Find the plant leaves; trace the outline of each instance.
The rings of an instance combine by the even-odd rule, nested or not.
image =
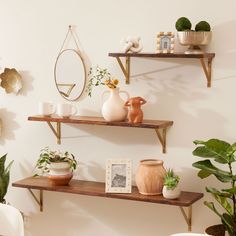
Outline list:
[[[210,202],[204,201],[204,205],[205,205],[210,209],[221,218],[221,214],[219,213],[215,207],[213,202]]]
[[[235,161],[235,159],[233,155],[231,154],[233,153],[232,150],[233,150],[230,144],[222,140],[216,139],[211,139],[207,141],[206,142],[197,140],[194,141],[194,144],[198,145],[202,145],[203,146],[199,146],[193,151],[193,155],[205,158],[214,158],[216,162],[223,163],[221,164],[231,163]]]
[[[232,177],[231,173],[220,169],[213,165],[210,160],[205,160],[203,161],[199,161],[192,164],[192,166],[199,169],[204,170],[204,171],[204,175],[200,175],[198,176],[201,178],[205,178],[211,174],[215,175],[216,178],[222,182],[230,182],[232,181]],[[203,172],[200,172],[200,174],[202,174]]]
[[[226,193],[222,193],[213,188],[206,188],[206,191],[211,193],[211,194],[222,207],[231,215],[233,215],[233,210],[230,203],[228,202],[227,198],[232,196],[233,195],[228,193],[229,197],[228,195],[224,196],[221,195],[228,194]]]
[[[235,236],[234,227],[234,221],[231,215],[227,214],[228,213],[223,213],[221,217],[222,222],[226,228],[230,236]]]

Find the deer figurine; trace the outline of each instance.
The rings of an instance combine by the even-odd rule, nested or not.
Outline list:
[[[125,106],[129,107],[128,116],[127,114],[128,122],[134,124],[138,123],[142,123],[143,119],[143,111],[141,109],[141,105],[145,104],[146,102],[146,100],[141,97],[133,97],[126,101]]]

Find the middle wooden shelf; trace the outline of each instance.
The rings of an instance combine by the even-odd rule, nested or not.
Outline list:
[[[166,136],[167,128],[168,128],[173,125],[173,121],[161,120],[145,120],[141,123],[137,124],[131,124],[125,121],[119,122],[111,122],[105,121],[102,117],[84,116],[76,116],[68,118],[64,118],[56,116],[49,116],[51,117],[43,116],[32,116],[28,117],[29,122],[30,121],[36,121],[47,122],[47,123],[53,132],[57,139],[57,143],[61,145],[61,123],[79,124],[94,125],[113,126],[124,127],[139,128],[143,128],[154,129],[162,146],[162,149],[163,153],[166,153]],[[56,127],[52,126],[52,122],[56,123]]]

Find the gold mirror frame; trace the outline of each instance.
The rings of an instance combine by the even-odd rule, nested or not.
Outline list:
[[[54,78],[57,89],[60,95],[65,99],[69,101],[74,101],[78,100],[83,93],[85,89],[87,77],[85,63],[83,58],[79,52],[77,50],[73,49],[63,49],[58,55],[56,59],[55,65],[54,68]],[[83,81],[84,81],[83,87],[80,93],[76,98],[72,99],[70,99],[68,98],[71,92],[76,85],[75,84],[71,84],[67,83],[68,84],[63,84],[57,83],[57,81],[56,70],[58,61],[61,55],[67,51],[71,51],[77,54],[81,61],[83,66],[84,72],[84,77]],[[69,87],[67,93],[60,91],[59,86],[63,87]]]

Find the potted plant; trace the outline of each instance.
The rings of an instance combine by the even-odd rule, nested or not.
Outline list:
[[[198,175],[201,179],[206,178],[211,175],[215,176],[220,182],[226,185],[224,189],[219,189],[212,187],[206,187],[206,191],[211,194],[216,201],[223,209],[223,213],[216,208],[214,203],[205,201],[204,204],[215,213],[219,216],[224,227],[222,232],[220,232],[218,228],[217,233],[213,233],[214,229],[210,228],[205,231],[210,235],[216,235],[218,236],[225,235],[224,228],[230,236],[236,236],[236,188],[235,184],[236,180],[236,173],[233,172],[233,168],[232,164],[236,161],[235,150],[236,152],[236,143],[231,144],[222,140],[216,139],[211,139],[207,141],[203,141],[195,140],[194,143],[198,147],[193,151],[193,155],[204,158],[205,160],[200,161],[193,163],[193,166],[199,169]],[[211,232],[207,231],[211,229]]]
[[[185,50],[185,54],[202,54],[203,52],[200,48],[199,46],[204,46],[209,44],[211,40],[212,35],[211,28],[210,24],[206,21],[202,21],[198,22],[195,26],[195,30],[191,30],[192,24],[188,18],[184,17],[180,17],[176,22],[175,26],[178,32],[177,33],[178,38],[181,45],[188,45],[190,46],[186,52]]]
[[[1,157],[0,158],[0,203],[6,204],[5,196],[7,192],[9,184],[10,176],[10,171],[13,161],[11,161],[5,168],[5,163],[7,155],[8,154],[6,154]]]
[[[54,185],[67,185],[73,176],[73,172],[76,168],[77,166],[77,162],[73,154],[71,154],[68,152],[52,151],[48,148],[50,147],[45,147],[45,148],[41,150],[40,156],[36,164],[36,168],[40,171],[40,175],[47,174],[47,176],[50,182]]]
[[[178,183],[179,185],[179,180],[180,180],[179,176],[178,176],[174,173],[173,169],[168,169],[165,175],[164,180],[164,184],[162,192],[164,197],[168,199],[175,199],[179,197],[181,193],[180,189]]]

